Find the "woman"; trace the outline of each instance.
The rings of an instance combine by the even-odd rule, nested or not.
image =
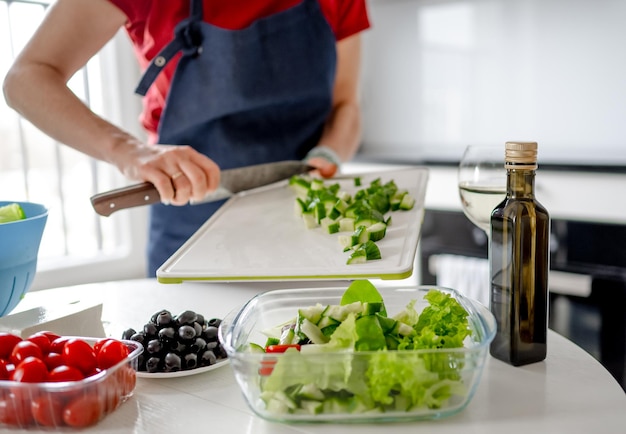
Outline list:
[[[59,0],[52,5],[44,21],[15,62],[3,82],[7,103],[49,136],[88,155],[115,165],[129,179],[153,182],[164,203],[151,206],[148,271],[153,277],[157,268],[187,240],[221,204],[186,205],[218,187],[221,169],[287,159],[306,159],[325,176],[332,176],[339,162],[349,160],[357,150],[360,137],[360,117],[357,94],[360,53],[360,31],[370,27],[363,0]],[[124,26],[145,72],[136,92],[145,95],[142,122],[148,134],[147,144],[94,114],[67,87],[66,82]]]

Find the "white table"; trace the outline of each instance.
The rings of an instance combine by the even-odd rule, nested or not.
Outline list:
[[[626,433],[626,395],[619,385],[599,363],[579,347],[556,333],[550,332],[548,336],[548,358],[543,362],[515,368],[489,357],[482,380],[474,397],[468,407],[458,415],[441,420],[386,424],[300,424],[290,425],[268,422],[253,414],[246,404],[235,381],[230,365],[197,375],[170,379],[139,379],[133,397],[95,426],[83,432],[112,433],[172,433],[181,432],[273,434],[290,433],[345,433],[366,434],[419,432],[430,433],[498,434],[527,433]],[[269,289],[294,287],[294,283],[185,283],[178,285],[159,284],[154,278],[83,285],[28,293],[16,311],[24,310],[44,304],[48,305],[81,299],[103,301],[102,318],[107,332],[119,338],[122,330],[129,327],[140,328],[155,311],[166,308],[176,313],[190,308],[209,317],[223,317],[231,310],[239,307],[256,294]],[[316,282],[307,285],[334,286],[339,282]]]

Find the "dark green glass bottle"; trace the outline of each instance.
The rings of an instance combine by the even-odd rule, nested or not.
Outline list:
[[[493,211],[491,217],[490,256],[490,275],[491,281],[490,308],[497,321],[497,333],[490,347],[491,356],[516,366],[537,362],[545,359],[547,350],[548,289],[550,221],[548,212],[535,198],[535,171],[537,167],[537,142],[507,142],[505,146],[505,165],[507,172],[507,196]]]

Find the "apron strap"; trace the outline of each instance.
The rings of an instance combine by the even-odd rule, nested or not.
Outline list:
[[[176,25],[174,32],[174,39],[163,48],[152,60],[143,75],[138,85],[135,90],[135,93],[144,96],[157,77],[165,67],[178,52],[182,51],[183,55],[192,56],[199,55],[202,51],[202,36],[199,24],[203,18],[203,7],[202,0],[190,0],[190,16]]]

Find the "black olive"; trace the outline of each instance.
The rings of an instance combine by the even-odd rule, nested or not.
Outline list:
[[[146,362],[146,371],[152,373],[159,372],[161,369],[160,365],[161,359],[157,357],[150,357]]]
[[[147,344],[145,348],[147,353],[152,354],[158,354],[162,351],[163,347],[162,342],[158,339],[151,339]]]
[[[181,362],[181,358],[177,354],[170,352],[165,355],[164,362],[164,368],[165,372],[173,372],[180,371],[182,366]]]
[[[189,341],[195,338],[196,336],[196,331],[193,326],[187,325],[182,325],[178,330],[178,332],[180,339],[185,341]]]
[[[215,364],[217,360],[217,358],[214,352],[210,350],[206,350],[201,354],[200,359],[200,366],[209,366]]]
[[[126,330],[125,330],[122,335],[122,339],[126,340],[130,340],[131,338],[136,332],[134,329],[130,328]]]
[[[186,310],[178,315],[176,318],[179,324],[182,325],[191,325],[195,322],[197,321],[197,315],[194,311],[188,310]]]
[[[218,339],[218,328],[214,326],[209,326],[203,331],[202,336],[206,342],[210,342],[215,341]]]
[[[198,356],[194,353],[189,353],[184,355],[184,369],[188,370],[196,368],[198,364],[197,357]]]
[[[144,333],[148,336],[156,336],[158,332],[158,330],[155,324],[153,323],[148,323],[144,325],[143,329]]]
[[[172,314],[168,311],[163,311],[161,312],[160,312],[156,319],[156,323],[157,327],[168,327],[173,321]]]

